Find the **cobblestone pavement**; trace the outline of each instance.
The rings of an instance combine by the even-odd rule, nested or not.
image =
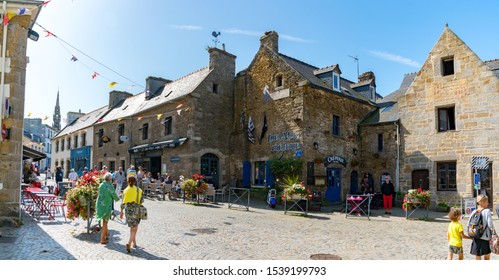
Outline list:
[[[109,222],[110,242],[105,245],[99,243],[100,237],[99,233],[87,233],[86,222],[80,219],[65,222],[63,216],[57,216],[55,220],[42,219],[36,220],[23,212],[23,225],[18,228],[0,228],[3,234],[0,240],[0,260],[64,260],[68,259],[89,260],[120,260],[125,259],[174,260],[310,260],[312,255],[321,254],[335,255],[347,260],[444,260],[447,255],[447,229],[449,221],[446,217],[446,213],[429,212],[430,220],[411,219],[407,220],[403,211],[399,208],[394,208],[393,215],[385,215],[383,210],[373,210],[370,221],[365,217],[347,217],[340,211],[341,206],[323,208],[321,212],[309,212],[308,216],[291,213],[284,214],[283,207],[278,205],[275,209],[267,208],[264,201],[251,201],[249,210],[237,207],[229,209],[227,203],[203,203],[199,205],[184,203],[180,200],[168,200],[146,199],[144,206],[148,207],[149,219],[140,223],[137,238],[138,248],[127,254],[125,248],[129,234],[129,228],[118,218]],[[464,240],[465,259],[475,259],[469,252],[471,240]],[[414,216],[421,217],[422,212],[416,212]],[[498,255],[492,255],[492,259],[499,259]],[[467,220],[462,220],[464,226]]]

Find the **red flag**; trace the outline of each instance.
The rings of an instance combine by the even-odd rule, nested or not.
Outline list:
[[[46,36],[44,37],[48,37],[52,35],[52,36],[56,36],[54,34],[49,31],[45,30],[45,32],[47,32]]]
[[[98,74],[97,72],[94,72],[92,76],[92,79],[96,78]]]
[[[51,0],[50,0],[49,1],[45,1],[40,5],[43,6],[45,7],[50,1],[51,3]]]
[[[6,25],[7,25],[10,19],[8,13],[5,13],[3,19],[3,24]]]

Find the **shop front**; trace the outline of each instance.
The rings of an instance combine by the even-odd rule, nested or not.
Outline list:
[[[91,156],[91,151],[90,146],[87,146],[79,148],[75,149],[72,149],[70,155],[70,168],[75,170],[75,172],[79,175],[77,176],[82,176],[84,168],[86,167],[90,169],[91,168],[91,164],[90,160]]]

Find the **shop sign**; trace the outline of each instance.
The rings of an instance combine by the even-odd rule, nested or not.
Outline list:
[[[288,131],[283,133],[275,134],[268,135],[267,138],[268,142],[270,143],[278,141],[286,141],[297,140],[299,139],[299,135],[296,133],[292,131]]]
[[[170,158],[170,162],[180,162],[180,157],[177,155],[172,156]]]
[[[325,166],[329,165],[331,163],[338,163],[346,167],[346,162],[345,158],[342,157],[337,155],[333,155],[326,158],[325,157],[324,164]]]
[[[274,152],[278,152],[292,150],[298,150],[302,148],[302,143],[297,142],[295,143],[291,143],[277,144],[272,146],[271,151]]]
[[[102,139],[102,142],[107,143],[111,141],[111,140],[108,136],[104,136],[100,139]]]

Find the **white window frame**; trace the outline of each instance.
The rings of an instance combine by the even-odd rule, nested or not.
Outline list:
[[[338,91],[340,91],[340,75],[337,73],[333,72],[332,82],[332,86],[333,90]],[[337,83],[335,88],[335,86],[335,79],[337,79]]]

